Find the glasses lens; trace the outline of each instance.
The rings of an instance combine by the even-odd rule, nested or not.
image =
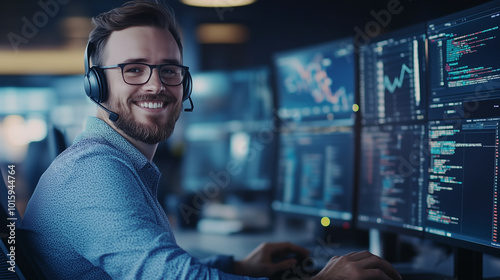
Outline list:
[[[123,77],[126,83],[133,84],[141,84],[146,83],[149,78],[151,69],[148,65],[140,64],[127,64],[123,69]]]
[[[126,83],[131,84],[137,85],[147,83],[151,75],[151,67],[146,64],[133,64],[126,64],[123,68],[123,77]],[[181,84],[184,78],[185,74],[185,70],[181,67],[174,65],[163,65],[159,70],[159,74],[162,82],[166,85],[176,86]]]
[[[160,71],[160,75],[161,79],[164,84],[169,85],[175,86],[181,84],[185,75],[185,70],[181,67],[174,65],[165,65],[161,67]]]

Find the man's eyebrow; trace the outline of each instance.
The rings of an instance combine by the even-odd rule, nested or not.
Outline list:
[[[147,61],[146,59],[142,58],[128,58],[130,59],[126,59],[123,63],[146,63]]]
[[[127,59],[122,63],[147,63],[148,61],[147,59],[143,58],[129,58],[131,59]],[[180,64],[180,62],[178,60],[174,59],[163,59],[162,61],[161,59],[161,64]]]
[[[178,60],[174,59],[164,59],[160,62],[162,62],[162,64],[181,64]]]

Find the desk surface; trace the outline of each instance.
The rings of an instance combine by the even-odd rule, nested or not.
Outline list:
[[[232,255],[237,259],[242,259],[262,243],[267,242],[290,242],[305,247],[310,250],[311,257],[315,258],[328,259],[335,255],[342,255],[354,251],[364,250],[368,248],[343,245],[329,240],[325,241],[317,237],[312,236],[305,231],[287,231],[245,232],[227,235],[201,233],[195,230],[177,229],[174,232],[178,245],[196,257],[203,257],[215,254],[221,254]]]
[[[367,250],[361,246],[355,246],[336,243],[334,241],[326,242],[312,235],[306,230],[277,230],[261,232],[245,232],[228,235],[212,234],[202,233],[196,230],[178,229],[173,230],[179,246],[193,255],[200,258],[216,254],[232,255],[238,260],[242,259],[246,256],[260,244],[264,242],[281,242],[288,241],[305,247],[310,250],[310,256],[314,259],[319,260],[318,265],[320,266],[331,257],[337,255],[343,255],[353,251]],[[450,275],[452,272],[452,256],[449,256],[438,265],[437,263],[430,267],[425,263],[430,262],[434,259],[439,258],[439,254],[431,252],[421,252],[422,254],[416,258],[416,263],[410,264],[395,264],[395,266],[400,272],[407,271],[421,271],[424,266],[426,270],[436,271]],[[484,276],[489,278],[500,275],[500,259],[485,257],[484,262]],[[421,279],[411,277],[407,279]],[[449,279],[447,278],[435,278],[438,279]],[[422,278],[427,280],[432,278]],[[275,227],[279,229],[283,227]]]

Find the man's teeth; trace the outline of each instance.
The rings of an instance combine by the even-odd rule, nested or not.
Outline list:
[[[148,108],[152,109],[161,108],[163,107],[163,102],[141,102],[137,104],[139,105],[139,106],[144,108]]]

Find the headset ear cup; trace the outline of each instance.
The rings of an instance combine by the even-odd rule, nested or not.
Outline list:
[[[104,70],[96,67],[91,67],[88,72],[88,76],[86,76],[85,90],[88,96],[95,101],[99,103],[105,102],[108,96],[107,91],[107,83],[105,75]]]
[[[187,71],[186,74],[183,84],[183,97],[182,101],[186,101],[190,96],[192,91],[192,79],[191,75],[189,71]]]

